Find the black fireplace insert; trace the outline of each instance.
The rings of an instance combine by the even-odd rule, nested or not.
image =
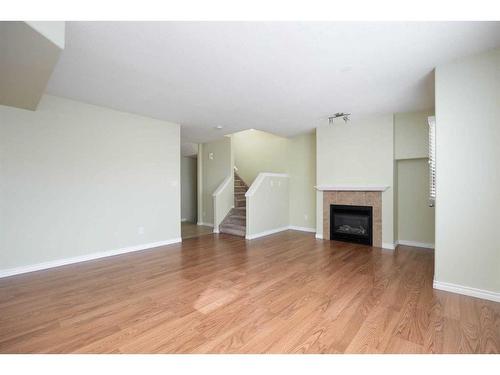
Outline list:
[[[335,240],[363,244],[372,246],[372,214],[373,208],[369,206],[334,205],[330,205],[330,239]]]

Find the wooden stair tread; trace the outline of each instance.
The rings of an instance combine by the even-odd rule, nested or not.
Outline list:
[[[231,223],[225,223],[220,227],[223,228],[230,228],[234,229],[245,230],[245,226],[237,224]]]

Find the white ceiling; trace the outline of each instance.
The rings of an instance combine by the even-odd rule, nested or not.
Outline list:
[[[390,113],[432,108],[434,104],[433,81],[433,68],[441,64],[500,45],[500,22],[351,23],[347,22],[320,23],[277,22],[68,22],[65,48],[48,86],[49,93],[107,107],[180,123],[183,142],[202,142],[218,138],[225,134],[249,128],[256,128],[284,136],[294,135],[316,127],[320,121],[335,112],[352,112],[354,117],[382,113]],[[214,130],[215,125],[223,125],[223,130]]]

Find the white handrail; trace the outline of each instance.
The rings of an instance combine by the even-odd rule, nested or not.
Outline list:
[[[234,205],[234,192],[233,175],[231,174],[226,177],[212,195],[213,197],[214,228],[214,233],[219,233],[219,226],[222,222],[228,213]]]
[[[282,177],[286,178],[290,176],[289,175],[285,173],[277,173],[261,172],[253,182],[249,189],[245,194],[245,197],[249,197],[253,196],[266,177]]]
[[[228,175],[214,192],[212,195],[214,197],[221,194],[221,193],[227,186],[231,181],[232,180],[232,176],[230,174],[229,177]]]

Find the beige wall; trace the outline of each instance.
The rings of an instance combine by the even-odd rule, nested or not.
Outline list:
[[[252,186],[248,191],[246,200],[247,222],[247,229],[246,238],[251,239],[254,237],[260,236],[265,233],[269,234],[275,232],[288,229],[289,223],[289,176],[285,174],[261,173],[257,178]]]
[[[181,157],[181,218],[183,221],[196,222],[197,216],[197,161],[196,157]]]
[[[0,270],[12,268],[146,244],[178,239],[180,235],[180,141],[178,125],[51,96],[44,96],[37,110],[32,111],[0,106]]]
[[[311,229],[312,231],[316,231],[316,191],[314,187],[316,183],[316,131],[290,138],[288,144],[288,157],[287,157],[289,181],[289,191],[290,195],[289,208],[290,217],[289,222],[291,226]]]
[[[316,176],[316,138],[315,131],[290,138],[284,138],[256,130],[247,130],[231,135],[231,145],[225,141],[224,145],[231,148],[234,159],[234,163],[238,168],[238,173],[250,186],[260,172],[279,173],[288,173],[290,177],[288,182],[290,194],[289,205],[289,225],[296,227],[305,228],[315,231],[316,222],[315,184]],[[205,177],[217,175],[217,183],[213,182],[210,186],[202,188],[201,196],[207,199],[224,179],[223,175],[227,167],[227,163],[215,164],[209,169],[205,168],[208,152],[203,151],[202,169],[205,173]],[[213,217],[211,203],[205,201],[202,205],[207,213],[206,217]],[[201,146],[204,151],[208,147],[220,149],[221,145],[218,141]],[[224,152],[227,158],[231,152],[225,148]]]
[[[393,201],[393,232],[395,241],[395,245],[397,245],[396,242],[398,239],[398,230],[399,232],[398,223],[398,201],[399,197],[398,178],[398,161],[394,159],[393,166],[393,178],[394,182]]]
[[[317,128],[317,185],[385,185],[390,187],[382,195],[382,203],[383,207],[382,218],[382,242],[391,247],[394,241],[393,208],[394,200],[393,196],[394,184],[393,177],[394,173],[393,148],[393,114],[357,120],[353,119],[349,124],[337,123],[333,125],[325,124]],[[322,237],[322,192],[317,192],[316,222],[317,234]]]
[[[483,54],[470,57],[436,69],[436,138],[437,168],[435,281],[442,283],[449,283],[469,288],[474,288],[497,293],[496,298],[500,301],[500,246],[496,236],[499,230],[500,192],[500,48]]]
[[[427,157],[420,159],[409,159],[397,161],[397,228],[396,239],[402,241],[410,241],[430,246],[434,246],[434,228],[435,224],[434,215],[434,208],[429,207],[429,170]]]
[[[202,190],[201,188],[201,207],[202,211],[198,218],[198,223],[213,224],[214,218],[213,199],[212,195],[226,177],[233,173],[233,161],[230,137],[223,137],[222,139],[212,142],[202,144],[198,157],[201,158]],[[200,194],[197,198],[200,199]]]
[[[234,152],[234,159],[235,165],[238,169],[238,173],[249,187],[260,172],[282,173],[286,173],[288,167],[287,158],[287,153],[288,139],[257,130],[246,130],[231,135]]]
[[[405,113],[395,113],[394,118],[395,182],[395,200],[394,211],[395,237],[397,241],[409,241],[422,246],[434,246],[434,208],[428,207],[429,183],[428,160],[428,117],[434,115],[434,109],[429,110]]]
[[[434,115],[434,109],[430,110],[404,113],[398,113],[394,114],[394,137],[395,143],[394,147],[395,151],[394,159],[405,159],[424,158],[428,157],[428,125],[427,121],[428,117]]]

